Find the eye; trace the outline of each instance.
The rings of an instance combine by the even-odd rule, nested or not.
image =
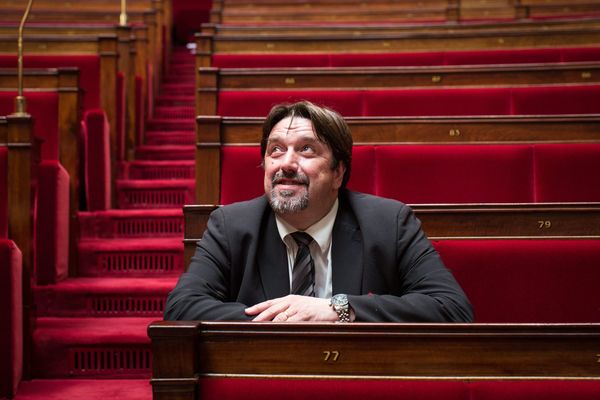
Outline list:
[[[283,148],[279,145],[273,145],[269,150],[269,155],[274,156],[279,155],[283,153]]]
[[[301,151],[304,152],[314,152],[314,147],[310,145],[303,145]]]

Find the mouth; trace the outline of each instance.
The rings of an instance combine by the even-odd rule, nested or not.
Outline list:
[[[298,174],[293,175],[295,176],[283,176],[279,173],[272,177],[272,187],[279,186],[288,186],[292,187],[303,186],[308,186],[308,177]]]

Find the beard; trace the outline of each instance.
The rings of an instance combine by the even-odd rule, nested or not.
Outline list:
[[[295,173],[289,173],[287,174],[280,171],[273,176],[272,181],[272,187],[269,198],[269,202],[273,210],[277,213],[282,214],[299,212],[307,208],[309,203],[308,186],[309,180],[306,175]],[[276,187],[279,180],[284,178],[295,180],[303,184],[301,185],[298,191],[290,190],[279,190],[278,192]]]

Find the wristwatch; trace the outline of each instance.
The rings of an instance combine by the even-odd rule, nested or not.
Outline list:
[[[350,322],[350,314],[348,298],[346,294],[337,294],[332,297],[330,301],[330,305],[337,314],[338,314],[339,322],[343,322],[347,323]]]

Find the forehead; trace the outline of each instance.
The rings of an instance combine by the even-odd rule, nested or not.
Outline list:
[[[269,135],[269,141],[276,140],[283,140],[287,138],[307,137],[311,137],[314,139],[318,139],[314,131],[313,125],[311,121],[302,117],[286,117],[280,121],[274,126]]]

